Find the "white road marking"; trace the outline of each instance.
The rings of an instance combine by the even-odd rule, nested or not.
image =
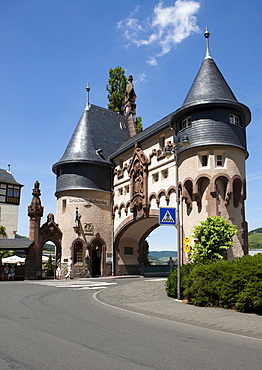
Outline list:
[[[116,282],[94,281],[87,281],[86,283],[82,282],[74,282],[69,280],[68,282],[66,281],[59,283],[55,280],[43,280],[41,281],[35,281],[33,282],[42,285],[50,286],[58,288],[65,288],[83,290],[105,289],[109,286],[118,284]]]

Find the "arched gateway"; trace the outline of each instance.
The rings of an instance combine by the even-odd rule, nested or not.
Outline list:
[[[61,257],[61,247],[62,233],[58,225],[54,220],[54,216],[52,213],[48,214],[46,223],[44,223],[40,228],[41,219],[43,215],[43,207],[41,204],[40,196],[41,194],[40,189],[40,185],[38,181],[35,181],[34,188],[32,193],[33,197],[31,203],[28,207],[28,215],[30,218],[30,222],[29,239],[34,242],[30,247],[27,254],[25,268],[25,278],[28,279],[42,278],[42,255],[43,247],[46,242],[51,241],[55,246],[56,255],[54,256],[57,262]]]
[[[79,274],[87,269],[91,275],[130,274],[142,273],[142,245],[147,235],[159,225],[158,215],[160,207],[175,207],[178,203],[180,218],[180,244],[181,262],[186,263],[188,254],[181,249],[184,236],[191,236],[193,227],[208,216],[220,215],[236,225],[241,230],[234,240],[234,246],[229,250],[228,257],[242,256],[247,253],[247,225],[245,219],[244,201],[246,196],[245,187],[245,160],[248,155],[246,145],[246,128],[251,118],[249,109],[244,105],[239,103],[210,55],[208,43],[209,34],[207,30],[205,34],[207,42],[206,55],[195,79],[181,107],[138,134],[135,131],[136,97],[130,75],[126,91],[124,115],[88,103],[63,156],[53,167],[57,180],[57,218],[63,234],[61,262],[66,265],[68,259],[72,256],[74,266],[79,268]],[[72,230],[76,219],[78,235]],[[190,144],[185,148],[180,144],[185,140]],[[163,152],[169,152],[172,156],[166,157]],[[76,245],[81,252],[75,252]]]

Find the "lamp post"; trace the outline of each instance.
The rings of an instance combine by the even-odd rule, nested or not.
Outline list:
[[[177,238],[177,299],[180,300],[180,296],[181,274],[180,270],[181,260],[181,256],[180,235],[180,214],[179,210],[180,198],[178,186],[179,183],[178,178],[178,148],[180,143],[186,149],[190,144],[188,137],[184,136],[182,140],[177,135],[175,131],[173,131],[173,143],[169,142],[165,148],[164,155],[169,158],[174,153],[175,180],[176,196],[176,216]],[[171,127],[172,131],[174,129]]]

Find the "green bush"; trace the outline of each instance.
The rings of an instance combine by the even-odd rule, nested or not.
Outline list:
[[[181,297],[194,305],[201,306],[217,307],[235,309],[241,312],[252,312],[262,314],[262,254],[258,254],[252,257],[247,256],[230,261],[220,261],[208,264],[189,264],[181,267]],[[176,297],[176,289],[177,285],[176,276],[176,270],[168,276],[166,284],[166,291],[169,296]]]
[[[165,285],[168,296],[172,297],[177,298],[177,270],[176,268],[171,272],[169,273],[168,278]],[[181,278],[181,284],[180,288],[181,298],[183,298],[183,293],[186,288],[188,284],[188,278],[189,280],[191,270],[195,267],[193,263],[189,264],[186,264],[181,266],[180,272]]]

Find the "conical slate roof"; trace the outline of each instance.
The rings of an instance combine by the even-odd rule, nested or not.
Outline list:
[[[8,171],[4,169],[0,169],[0,182],[10,184],[17,185],[22,187],[23,185],[17,182],[13,176],[10,172],[11,171]]]
[[[217,66],[210,54],[209,45],[209,34],[207,27],[204,35],[206,39],[206,55],[204,59],[189,91],[181,107],[174,112],[174,117],[191,110],[192,108],[197,106],[203,108],[204,105],[215,106],[226,106],[242,112],[245,118],[245,125],[249,124],[251,117],[250,110],[243,104],[238,101]]]
[[[108,160],[108,158],[123,142],[129,138],[128,130],[125,125],[125,116],[91,104],[83,113],[64,153],[61,159],[53,166],[53,170],[56,171],[57,166],[65,163],[88,162],[97,162],[101,164],[112,164]]]
[[[210,56],[209,58],[205,58],[191,87],[184,101],[182,106],[187,105],[194,105],[201,102],[226,101],[232,101],[237,102],[237,100],[233,93],[217,66],[213,59]]]

